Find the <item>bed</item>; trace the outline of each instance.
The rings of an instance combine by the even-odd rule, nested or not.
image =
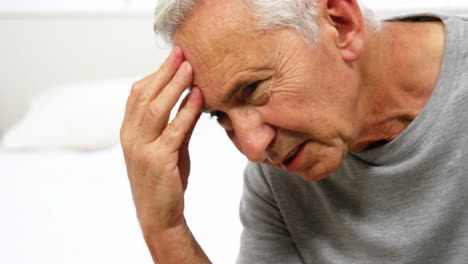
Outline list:
[[[142,237],[136,218],[122,154],[118,141],[118,131],[126,97],[132,82],[154,71],[168,54],[168,49],[156,43],[151,29],[152,13],[145,10],[53,11],[0,11],[0,31],[2,35],[0,68],[2,72],[0,94],[0,135],[2,139],[0,154],[0,262],[21,264],[32,263],[152,263]],[[246,161],[234,148],[214,120],[203,116],[194,133],[190,148],[193,166],[186,198],[186,215],[188,223],[197,239],[214,263],[235,263],[241,226],[238,217],[238,205],[242,190],[242,172]],[[426,10],[379,10],[380,17]],[[468,14],[467,9],[445,10],[440,12]]]
[[[152,12],[145,10],[91,10],[85,11],[49,10],[0,11],[0,30],[2,34],[0,69],[2,70],[0,96],[0,134],[2,138],[0,153],[0,263],[44,263],[152,263],[137,222],[118,138],[118,132],[126,98],[133,82],[156,70],[170,50],[155,39],[152,30]],[[202,116],[190,147],[193,161],[192,175],[186,195],[186,218],[195,235],[215,263],[233,263],[237,253],[240,228],[237,211],[242,185],[242,173],[245,161],[230,143],[226,144],[225,136],[214,120]],[[223,153],[223,159],[219,159],[219,153]]]
[[[152,263],[143,240],[136,218],[120,146],[116,145],[104,149],[88,151],[54,150],[28,152],[8,151],[0,151],[0,211],[0,262],[8,263]],[[236,255],[240,230],[237,214],[238,201],[241,193],[241,176],[245,160],[232,148],[222,148],[224,141],[218,129],[214,126],[215,133],[208,133],[201,131],[210,128],[212,121],[205,119],[203,129],[198,128],[191,146],[193,164],[192,175],[186,195],[186,214],[187,220],[195,235],[215,263],[226,263],[233,262]],[[220,151],[225,155],[221,161],[217,158]]]

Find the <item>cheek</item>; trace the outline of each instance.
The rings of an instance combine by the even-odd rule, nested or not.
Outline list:
[[[294,116],[303,116],[308,118],[313,118],[317,115],[311,115],[312,110],[315,111],[322,109],[327,106],[326,102],[323,99],[323,94],[319,90],[319,80],[311,77],[307,78],[306,74],[304,73],[300,76],[296,75],[288,78],[284,78],[280,80],[276,80],[272,83],[272,87],[270,91],[270,101],[272,106],[279,108],[279,113],[294,114]]]
[[[319,100],[317,100],[311,96],[287,93],[276,93],[270,100],[268,104],[261,108],[262,114],[266,122],[275,127],[289,131],[299,132],[314,140],[318,141],[326,145],[337,147],[339,145],[349,137],[351,127],[348,123],[344,114],[338,111],[339,108],[324,104]]]
[[[321,122],[321,114],[314,109],[320,109],[324,107],[314,104],[313,100],[306,95],[299,93],[288,93],[284,92],[282,93],[277,93],[272,95],[268,104],[263,107],[262,110],[266,120],[273,125],[284,129],[296,131],[306,132],[305,129],[307,130],[311,129],[311,125],[316,124]]]

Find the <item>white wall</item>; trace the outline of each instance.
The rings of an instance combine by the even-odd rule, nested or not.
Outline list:
[[[124,7],[127,1],[123,0],[0,0],[0,8],[8,9],[25,8],[29,9],[32,8],[111,8]]]
[[[0,41],[0,99],[0,132],[14,123],[26,110],[26,106],[32,97],[38,92],[47,88],[78,81],[95,80],[103,80],[111,78],[140,78],[156,70],[167,54],[166,50],[158,49],[152,27],[152,12],[101,11],[97,12],[58,12],[46,11],[36,12],[30,11],[4,12],[0,11],[0,32],[2,32],[2,41]]]

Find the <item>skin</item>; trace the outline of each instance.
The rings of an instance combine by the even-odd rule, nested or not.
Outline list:
[[[380,43],[382,39],[390,40],[398,37],[401,25],[387,25],[382,34],[388,36],[367,36],[362,19],[356,15],[359,11],[358,6],[342,1],[327,1],[335,6],[320,5],[323,15],[319,21],[320,29],[320,44],[312,48],[292,29],[283,29],[262,33],[251,26],[254,22],[249,15],[248,7],[228,0],[218,5],[202,1],[189,19],[175,35],[175,44],[180,46],[194,68],[194,82],[203,92],[206,104],[205,110],[220,116],[219,121],[237,148],[251,161],[262,162],[278,167],[284,167],[281,163],[290,152],[305,142],[303,159],[299,167],[293,171],[308,182],[322,179],[338,169],[348,151],[361,151],[380,142],[391,141],[413,120],[429,97],[433,86],[423,81],[428,74],[434,82],[439,70],[437,67],[409,81],[405,69],[413,73],[412,65],[405,65],[401,58],[412,58],[419,63],[425,63],[427,55],[413,49],[397,54],[388,53],[393,42]],[[253,93],[247,86],[228,101],[224,100],[233,88],[233,84],[240,82],[250,85],[259,84]],[[224,16],[208,19],[210,13],[222,13],[224,8],[240,16]],[[419,25],[411,31],[416,35],[404,42],[408,45],[423,34]],[[345,21],[334,20],[333,15],[340,15]],[[391,73],[390,78],[380,73]],[[434,50],[440,49],[443,45],[438,45]],[[440,65],[441,58],[435,58]],[[219,30],[220,26],[229,29]]]
[[[444,33],[442,23],[385,23],[381,32],[367,32],[355,0],[320,0],[318,8],[319,44],[311,48],[295,30],[285,28],[262,32],[257,30],[247,5],[237,0],[200,0],[193,12],[177,31],[174,38],[175,49],[157,72],[135,83],[130,94],[121,131],[121,140],[138,217],[147,243],[154,260],[159,263],[210,263],[187,226],[183,215],[185,190],[190,171],[188,145],[191,134],[202,109],[218,116],[230,139],[249,160],[292,170],[305,180],[316,181],[326,177],[338,169],[348,151],[359,151],[393,140],[411,123],[427,102],[437,81],[443,59]],[[169,112],[188,85],[193,87],[175,119],[169,123]],[[303,146],[294,168],[284,166],[283,161],[297,146]]]
[[[169,114],[184,90],[192,82],[193,70],[189,63],[185,62],[182,51],[176,47],[158,71],[134,84],[127,103],[125,116],[121,129],[121,141],[126,163],[128,175],[139,221],[147,244],[155,262],[160,263],[188,263],[209,263],[209,261],[193,237],[183,218],[184,201],[183,197],[190,171],[190,159],[188,153],[188,145],[194,126],[200,115],[200,110],[203,104],[203,99],[200,89],[194,88],[183,104],[175,119],[168,124]]]

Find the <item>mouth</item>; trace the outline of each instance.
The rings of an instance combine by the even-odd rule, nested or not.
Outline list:
[[[285,170],[289,172],[290,172],[294,171],[298,169],[300,164],[300,159],[302,156],[303,151],[307,141],[306,141],[292,150],[291,151],[284,159],[281,163],[281,167]]]

